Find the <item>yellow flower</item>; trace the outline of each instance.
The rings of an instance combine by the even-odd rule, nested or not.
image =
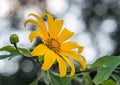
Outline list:
[[[47,22],[48,26],[47,27],[43,19],[37,15],[35,14],[29,14],[29,16],[33,16],[38,19],[36,21],[32,19],[27,19],[24,23],[24,27],[29,22],[33,23],[39,30],[40,31],[32,31],[29,36],[30,42],[32,42],[34,38],[38,37],[39,36],[41,37],[42,41],[39,45],[35,47],[31,53],[32,56],[37,56],[44,55],[44,61],[42,66],[41,69],[45,71],[51,68],[55,61],[57,61],[59,66],[60,76],[60,77],[64,77],[66,75],[67,71],[67,63],[70,66],[71,70],[70,75],[68,76],[73,76],[75,73],[75,67],[73,63],[71,62],[70,58],[71,58],[79,62],[83,70],[84,69],[86,68],[86,63],[85,59],[81,56],[80,55],[83,49],[83,47],[75,43],[70,41],[65,41],[72,37],[74,33],[65,28],[62,31],[63,20],[55,19],[53,19],[52,15],[44,12],[43,11],[42,16],[43,17],[47,16]],[[77,52],[76,50],[73,50],[77,48]]]

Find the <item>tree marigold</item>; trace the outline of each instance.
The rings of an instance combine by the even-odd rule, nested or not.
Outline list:
[[[32,42],[34,38],[38,37],[39,36],[41,37],[42,41],[39,45],[35,47],[31,53],[32,56],[37,56],[44,55],[44,61],[42,65],[41,69],[45,71],[51,68],[53,64],[57,61],[59,66],[60,77],[64,77],[66,75],[67,71],[67,63],[70,66],[71,70],[69,76],[69,77],[74,75],[75,73],[75,67],[73,63],[70,59],[71,58],[79,62],[83,70],[86,68],[86,63],[85,59],[81,56],[80,57],[80,53],[83,51],[83,47],[79,45],[74,42],[69,41],[65,41],[72,37],[74,33],[65,28],[62,31],[63,20],[55,19],[53,19],[52,15],[48,13],[44,12],[43,12],[41,17],[33,13],[29,14],[29,16],[33,16],[38,19],[36,21],[32,19],[27,19],[24,23],[25,28],[27,26],[25,25],[29,22],[33,23],[39,30],[40,31],[32,31],[29,36],[30,42]],[[47,27],[42,17],[44,17],[47,16],[47,22],[48,26]],[[77,50],[73,50],[77,48],[79,50],[75,51]]]

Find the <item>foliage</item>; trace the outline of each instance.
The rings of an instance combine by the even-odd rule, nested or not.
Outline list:
[[[47,85],[72,85],[73,82],[75,82],[82,85],[94,85],[92,84],[99,85],[119,85],[120,81],[120,76],[118,72],[119,72],[120,58],[120,56],[103,56],[105,57],[101,57],[98,59],[92,64],[88,65],[89,66],[89,70],[88,68],[84,71],[80,71],[75,74],[75,75],[71,77],[66,77],[68,76],[61,78],[54,72],[49,70],[44,72],[42,71],[36,80],[32,83],[29,85],[38,85],[39,80],[40,81],[42,81]],[[27,57],[30,57],[30,53],[27,49],[23,48],[18,48],[19,52],[18,52],[14,46],[7,46],[0,48],[1,53],[3,51],[9,52],[9,54],[4,55],[0,55],[0,59],[4,59],[6,58],[10,59],[19,55],[23,55]],[[94,76],[93,80],[92,78],[93,76],[89,75],[92,73],[96,74],[94,73],[96,72],[98,73]],[[95,70],[93,69],[98,68]],[[81,76],[83,77],[80,77]]]
[[[115,71],[115,67],[116,69],[119,64],[120,66],[120,56],[105,56],[99,59],[94,63],[93,62],[92,67],[97,67],[98,68],[97,73],[98,74],[94,77],[93,82],[98,85],[99,84],[100,84],[106,80],[110,77],[113,71]]]

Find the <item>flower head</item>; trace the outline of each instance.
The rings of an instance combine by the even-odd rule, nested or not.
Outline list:
[[[86,67],[86,63],[85,59],[81,56],[80,57],[80,53],[83,51],[83,47],[74,42],[69,41],[65,41],[72,37],[74,33],[65,28],[62,31],[63,20],[55,19],[54,20],[51,14],[43,12],[42,15],[42,17],[47,16],[47,22],[48,26],[47,26],[42,18],[35,14],[29,14],[29,16],[34,16],[39,21],[36,21],[32,19],[27,19],[24,24],[25,27],[28,22],[34,23],[33,24],[40,30],[38,31],[32,31],[29,36],[30,41],[32,42],[34,38],[38,37],[39,36],[41,37],[42,41],[39,45],[35,47],[31,53],[32,56],[37,56],[44,55],[44,60],[43,64],[41,68],[42,70],[46,70],[50,69],[55,62],[56,61],[58,62],[60,74],[60,77],[64,77],[66,75],[67,71],[67,63],[70,66],[71,70],[70,75],[68,76],[73,76],[75,73],[75,67],[73,63],[70,59],[71,58],[79,62],[81,66],[82,69],[85,69]],[[77,48],[79,50],[75,51],[77,50],[73,50]]]

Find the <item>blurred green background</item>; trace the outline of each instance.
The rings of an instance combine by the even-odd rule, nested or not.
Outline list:
[[[28,37],[31,30],[35,29],[34,25],[31,24],[27,25],[27,29],[23,26],[24,20],[28,18],[34,18],[32,17],[28,17],[29,12],[30,13],[35,13],[40,15],[43,11],[51,13],[53,16],[64,20],[64,27],[66,27],[70,30],[74,32],[75,32],[75,36],[70,40],[72,40],[76,42],[85,47],[85,48],[82,54],[86,57],[87,63],[92,63],[98,58],[105,55],[119,55],[120,53],[120,23],[120,0],[0,0],[0,48],[6,45],[10,45],[9,38],[11,34],[15,33],[19,35],[20,41],[18,44],[19,47],[31,48],[33,44],[34,43],[30,43]],[[27,85],[35,79],[37,75],[40,72],[39,67],[40,69],[39,64],[35,63],[32,59],[23,58],[22,56],[18,56],[9,61],[8,59],[0,60],[0,85]],[[0,52],[0,54],[3,54],[7,52],[5,52]]]

